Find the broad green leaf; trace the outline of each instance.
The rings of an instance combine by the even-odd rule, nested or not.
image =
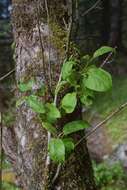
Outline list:
[[[72,72],[72,68],[74,64],[75,66],[75,62],[73,61],[68,61],[64,63],[62,69],[62,76],[63,80],[67,80],[67,79],[70,75]]]
[[[33,95],[31,95],[27,97],[26,102],[34,112],[39,113],[45,113],[45,107],[43,103],[44,102],[39,101],[37,96]]]
[[[47,117],[48,121],[53,122],[58,118],[62,117],[61,116],[60,112],[56,106],[52,103],[48,103],[46,104],[47,112]]]
[[[24,96],[20,98],[16,101],[16,108],[17,108],[24,103],[25,103],[25,102],[27,98],[28,97]]]
[[[58,133],[57,132],[56,128],[51,125],[50,123],[46,122],[42,122],[42,126],[51,133],[54,134]]]
[[[63,163],[65,160],[65,147],[63,141],[61,139],[57,139],[53,138],[50,140],[49,147],[49,154],[51,159],[55,162],[59,163]]]
[[[64,96],[62,100],[62,107],[66,112],[67,113],[72,113],[74,110],[77,104],[77,101],[76,94],[74,91],[73,93],[69,93]]]
[[[88,78],[86,79],[84,79],[84,83],[85,87],[87,87],[89,89],[100,92],[104,92],[109,90],[112,86],[112,79],[110,74],[106,71],[100,68],[91,68],[90,70],[89,68],[87,75],[88,73]]]
[[[72,138],[65,138],[61,140],[64,142],[65,150],[67,153],[71,153],[74,149],[74,143]]]
[[[81,103],[85,105],[85,106],[89,106],[92,105],[94,97],[94,91],[87,88],[86,88],[84,84],[86,79],[84,78],[82,81],[81,86],[81,90],[80,97]]]
[[[95,51],[94,56],[93,54],[93,58],[96,58],[110,52],[115,52],[115,49],[111,47],[105,46],[102,47]]]
[[[74,69],[71,74],[68,76],[67,81],[71,86],[76,86],[77,85],[77,81],[79,76],[78,76],[76,71]]]
[[[82,130],[89,127],[89,125],[86,121],[80,120],[76,120],[78,121],[73,121],[66,124],[65,125],[63,129],[63,131],[64,135],[68,135],[72,133],[74,133],[78,131]]]
[[[18,87],[21,92],[25,92],[31,90],[33,86],[35,83],[36,82],[32,79],[33,80],[30,80],[26,83],[20,83],[18,86]]]
[[[85,105],[85,106],[89,106],[92,105],[94,97],[94,95],[93,91],[92,91],[88,89],[86,89],[85,92],[80,95],[80,97],[81,103]]]

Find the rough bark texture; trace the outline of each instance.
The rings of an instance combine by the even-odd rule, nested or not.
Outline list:
[[[69,161],[62,168],[58,178],[53,186],[47,186],[47,182],[54,176],[57,166],[51,166],[49,173],[46,167],[47,147],[47,133],[41,126],[34,112],[24,104],[17,109],[17,115],[15,127],[4,130],[4,148],[6,153],[10,159],[16,172],[18,183],[20,183],[24,190],[43,190],[47,189],[66,190],[96,190],[91,163],[87,147],[85,142],[74,151],[76,151]],[[17,83],[22,80],[26,81],[33,77],[36,79],[37,83],[33,91],[36,91],[40,86],[40,81],[45,82],[45,78],[49,83],[48,72],[49,50],[50,48],[50,60],[52,69],[54,69],[52,87],[57,82],[59,73],[60,64],[63,58],[64,53],[64,41],[62,42],[62,36],[65,32],[62,27],[63,23],[62,19],[65,14],[66,10],[62,0],[50,2],[48,2],[51,7],[49,7],[50,13],[55,7],[55,13],[53,17],[56,23],[47,24],[46,14],[46,10],[44,1],[38,0],[39,1],[27,0],[13,0],[13,12],[12,16],[14,36],[16,44],[15,58],[16,60],[16,77]],[[76,115],[70,117],[69,121],[76,117],[80,117],[80,110],[74,114]],[[17,91],[15,96],[19,97],[23,95]],[[84,134],[79,134],[75,138],[79,138]],[[51,38],[49,47],[49,33]],[[55,32],[53,28],[57,28]],[[50,99],[49,95],[46,99]]]

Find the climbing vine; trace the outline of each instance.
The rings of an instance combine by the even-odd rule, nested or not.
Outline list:
[[[75,139],[73,139],[71,134],[75,133],[90,127],[90,125],[87,121],[83,120],[75,120],[64,124],[60,130],[57,125],[59,120],[60,120],[67,115],[73,113],[76,109],[78,104],[82,104],[82,107],[86,107],[91,106],[94,100],[96,92],[100,93],[105,92],[111,89],[112,85],[112,78],[110,74],[99,66],[98,61],[99,63],[99,58],[105,54],[110,53],[115,53],[115,49],[110,47],[104,46],[94,52],[93,56],[87,55],[83,56],[80,58],[76,58],[72,56],[67,60],[65,60],[62,66],[61,71],[58,82],[54,90],[54,100],[51,102],[46,102],[42,101],[42,97],[44,101],[44,97],[47,92],[46,86],[43,83],[38,94],[38,92],[33,93],[33,88],[35,87],[36,83],[35,79],[33,78],[27,82],[20,81],[18,85],[19,91],[24,95],[17,101],[16,106],[18,107],[24,104],[32,109],[38,116],[43,128],[47,129],[48,135],[48,160],[52,160],[56,163],[61,164],[65,162],[65,161],[71,154],[74,150],[76,145],[79,142],[75,142]]]

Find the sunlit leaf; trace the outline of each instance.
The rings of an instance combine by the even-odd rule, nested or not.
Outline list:
[[[62,107],[66,112],[67,113],[72,113],[74,110],[77,104],[77,99],[76,94],[74,91],[73,93],[69,93],[64,96],[62,100]]]
[[[49,147],[49,153],[50,157],[54,162],[59,163],[63,163],[65,160],[65,147],[63,141],[61,139],[57,139],[53,138],[50,140]]]
[[[45,107],[43,103],[43,101],[42,103],[39,99],[38,101],[38,97],[34,95],[31,95],[27,97],[26,102],[34,112],[39,113],[45,113]]]
[[[89,127],[89,126],[88,122],[81,120],[77,120],[79,121],[73,121],[66,124],[65,125],[63,129],[63,131],[64,135],[68,135],[72,133],[74,133],[78,131],[82,130]]]
[[[36,82],[32,79],[30,80],[26,83],[19,83],[18,87],[21,92],[25,92],[31,90],[32,90],[32,88],[35,83]]]
[[[74,64],[75,66],[75,62],[73,61],[68,61],[64,63],[62,69],[62,76],[63,80],[67,80],[67,79],[70,75],[72,72],[72,68]]]
[[[74,149],[74,143],[72,138],[65,138],[61,140],[64,142],[65,149],[67,153],[71,153]]]
[[[50,123],[46,122],[42,122],[42,126],[48,131],[53,134],[56,134],[57,132],[56,128],[51,125]]]
[[[93,58],[96,58],[110,52],[115,52],[115,49],[111,47],[105,46],[102,47],[95,51],[94,56],[93,54]]]
[[[61,116],[60,112],[56,106],[52,103],[48,103],[46,104],[47,112],[47,117],[48,121],[53,122],[58,118],[62,117]]]
[[[88,73],[88,79],[87,77],[84,81],[84,85],[89,89],[100,92],[104,92],[109,90],[110,88],[111,90],[112,84],[112,78],[110,74],[106,71],[100,68],[91,68],[90,70],[89,68],[87,75]]]

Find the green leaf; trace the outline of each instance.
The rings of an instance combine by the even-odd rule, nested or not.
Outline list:
[[[48,121],[53,122],[58,118],[62,117],[61,116],[60,112],[56,106],[52,103],[48,103],[46,104],[47,112],[47,117]]]
[[[92,90],[85,88],[84,87],[80,95],[80,97],[81,103],[85,105],[85,106],[89,106],[92,105],[94,97],[94,92]]]
[[[65,148],[65,149],[67,153],[71,153],[74,149],[75,146],[72,138],[66,138],[62,139],[62,140],[64,144]]]
[[[44,104],[40,101],[39,101],[37,96],[33,95],[31,95],[27,97],[26,102],[34,112],[39,113],[45,113],[45,108]]]
[[[59,163],[63,163],[65,160],[65,147],[63,141],[61,139],[57,139],[53,138],[50,140],[49,147],[49,154],[51,159],[55,162]]]
[[[74,69],[71,74],[68,76],[67,81],[70,85],[71,83],[71,86],[76,86],[77,84],[78,76],[76,71]]]
[[[50,123],[46,122],[42,122],[42,126],[51,133],[54,134],[58,133],[57,132],[56,128],[51,125]]]
[[[85,121],[79,120],[77,121],[73,121],[66,124],[65,125],[63,129],[63,131],[64,135],[68,135],[72,133],[74,133],[78,131],[82,130],[89,127],[89,124]]]
[[[77,104],[77,101],[76,94],[74,91],[73,93],[69,93],[64,96],[62,100],[62,107],[66,112],[67,113],[72,113],[74,110]]]
[[[24,104],[27,98],[28,97],[24,96],[20,98],[16,101],[16,108],[17,108],[23,104],[23,102]]]
[[[63,80],[65,80],[71,75],[73,66],[73,65],[77,64],[73,61],[68,61],[64,63],[62,69],[62,76]]]
[[[21,92],[25,92],[31,90],[33,86],[35,83],[36,82],[32,79],[27,82],[29,83],[20,83],[18,86],[18,87]]]
[[[93,54],[93,58],[96,58],[110,52],[115,52],[115,49],[111,47],[105,46],[102,47],[95,51],[94,56]]]
[[[84,79],[84,85],[89,89],[100,92],[104,92],[109,90],[112,86],[112,79],[110,74],[104,70],[100,68],[90,68],[88,71],[88,78]]]

